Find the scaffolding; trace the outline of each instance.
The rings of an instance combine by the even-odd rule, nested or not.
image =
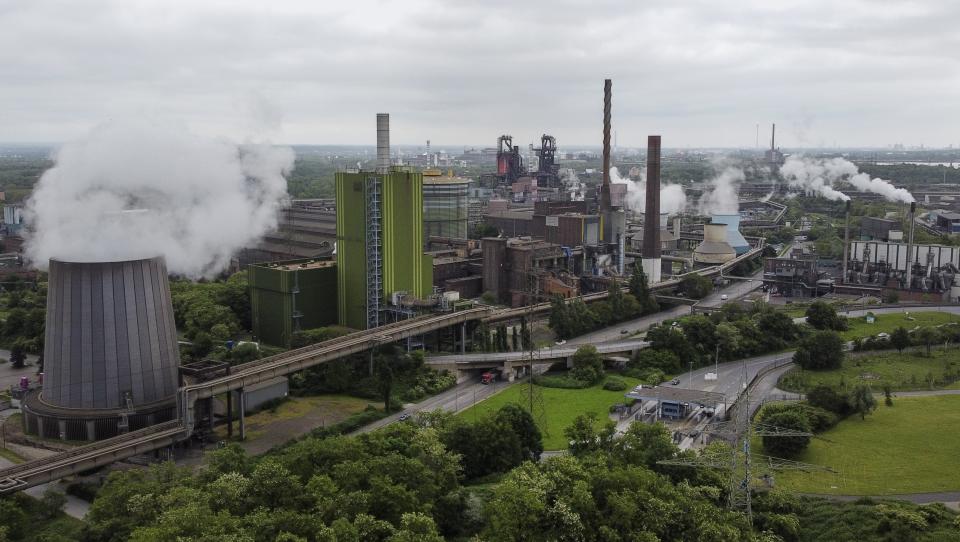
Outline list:
[[[366,309],[367,325],[368,329],[379,327],[381,303],[383,296],[383,266],[381,250],[382,240],[381,199],[380,195],[381,181],[379,176],[371,175],[366,178],[364,189],[366,201],[365,245],[366,255],[366,282],[367,290]]]

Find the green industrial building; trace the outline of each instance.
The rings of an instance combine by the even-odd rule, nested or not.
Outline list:
[[[367,329],[379,326],[386,321],[385,312],[393,295],[401,292],[418,299],[425,299],[432,294],[432,258],[423,253],[423,178],[421,173],[401,168],[392,168],[386,173],[364,172],[353,173],[337,172],[335,180],[337,207],[337,311],[340,325],[358,329]]]
[[[292,334],[297,331],[337,324],[337,266],[334,262],[303,259],[250,265],[247,270],[251,297],[252,323],[253,331],[258,339],[270,345],[289,347]]]

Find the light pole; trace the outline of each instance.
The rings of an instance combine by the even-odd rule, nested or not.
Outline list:
[[[692,389],[692,371],[693,361],[689,362],[688,383],[688,389]]]
[[[715,369],[714,373],[716,378],[718,379],[718,374],[719,376],[718,369],[719,347],[719,341],[716,346],[715,363]]]

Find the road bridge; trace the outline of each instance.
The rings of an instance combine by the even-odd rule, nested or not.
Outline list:
[[[482,369],[497,368],[507,375],[508,380],[513,380],[514,375],[511,369],[518,366],[525,366],[531,363],[538,364],[552,363],[563,360],[571,360],[580,346],[571,344],[551,346],[532,351],[521,351],[490,353],[475,353],[433,356],[428,356],[425,361],[427,365],[439,369],[446,369],[452,372],[470,369]],[[594,345],[600,355],[624,354],[629,355],[636,351],[649,345],[646,341],[635,339],[603,343]]]

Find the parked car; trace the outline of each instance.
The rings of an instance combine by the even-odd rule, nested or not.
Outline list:
[[[673,385],[678,385],[680,384],[680,380],[679,378],[675,378],[669,382]]]

